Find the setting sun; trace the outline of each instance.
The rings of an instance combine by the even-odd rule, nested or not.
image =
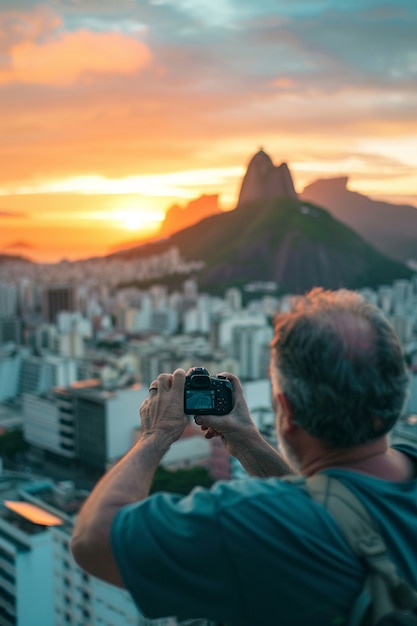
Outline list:
[[[110,213],[107,219],[114,223],[115,222],[122,228],[129,231],[133,231],[144,230],[151,231],[156,229],[164,219],[164,213],[161,211],[150,211],[134,209],[128,210],[125,209],[121,210],[117,210]]]

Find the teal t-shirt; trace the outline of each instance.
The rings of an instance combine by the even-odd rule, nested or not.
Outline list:
[[[276,478],[250,478],[217,483],[210,489],[196,488],[188,496],[160,493],[120,509],[112,525],[112,550],[126,586],[141,611],[149,617],[176,616],[181,619],[203,617],[240,626],[342,626],[361,587],[364,574],[363,568],[344,540],[336,523],[327,511],[296,486]],[[333,469],[325,472],[342,481],[365,503],[370,514],[377,522],[388,549],[399,569],[399,573],[411,582],[417,585],[417,479],[403,482],[391,482],[349,470]],[[417,449],[407,446],[395,446],[409,454],[417,459]]]

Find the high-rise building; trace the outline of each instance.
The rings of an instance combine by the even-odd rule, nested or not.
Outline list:
[[[178,312],[164,307],[166,308],[159,308],[152,311],[151,318],[151,329],[152,331],[162,335],[173,335],[178,329]]]
[[[55,626],[53,615],[53,571],[52,566],[53,553],[51,536],[45,526],[31,522],[27,517],[20,515],[6,506],[1,506],[0,511],[0,625],[5,626],[39,626]],[[8,502],[18,501],[17,485],[12,476],[0,477],[1,498]],[[36,509],[31,513],[40,514]]]
[[[417,367],[411,368],[409,373],[410,377],[410,383],[408,396],[405,409],[405,414],[412,414],[417,415]]]
[[[56,323],[58,313],[64,311],[75,311],[75,305],[74,290],[72,286],[66,285],[56,285],[45,288],[43,293],[42,310],[42,315],[44,320],[51,323]]]
[[[148,386],[134,385],[128,388],[111,391],[91,388],[82,388],[71,390],[75,397],[74,407],[77,457],[85,465],[100,470],[104,470],[112,463],[125,454],[132,444],[134,430],[138,423],[138,414],[139,406],[148,394]]]
[[[21,342],[21,319],[17,317],[12,317],[0,316],[0,345],[10,342],[19,345]]]
[[[272,329],[267,326],[236,326],[233,331],[232,342],[232,356],[237,359],[239,366],[239,373],[240,377],[246,380],[254,380],[262,378],[265,374],[264,372],[265,366],[265,346],[269,350],[268,346],[272,338]]]
[[[172,626],[177,621],[163,620],[149,621],[141,615],[127,591],[113,586],[87,574],[78,567],[71,554],[70,545],[75,517],[85,497],[85,493],[80,493],[70,481],[55,483],[48,479],[23,479],[9,471],[7,475],[0,476],[0,493],[8,505],[0,507],[0,626],[84,626],[88,625],[115,626],[148,626]]]
[[[76,459],[87,466],[104,472],[110,464],[125,454],[133,443],[134,431],[138,424],[138,411],[141,403],[148,394],[147,388],[137,385],[111,391],[104,390],[98,387],[99,380],[76,382],[73,387],[56,387],[45,396],[27,393],[23,397],[23,426],[25,439],[33,446],[67,459]]]
[[[393,287],[393,297],[395,302],[400,302],[404,303],[408,301],[411,297],[413,293],[413,283],[409,280],[404,279],[394,280]]]
[[[389,441],[391,445],[398,444],[409,444],[415,446],[417,445],[417,415],[403,415],[397,422],[389,434]]]
[[[32,356],[28,356],[23,359],[20,371],[19,391],[23,394],[26,393],[43,394],[49,392],[54,386],[70,386],[77,378],[77,373],[76,362],[72,359],[50,355],[40,357]]]
[[[225,293],[225,300],[227,304],[228,304],[232,311],[240,311],[242,307],[242,293],[240,289],[236,288],[228,288]]]
[[[13,355],[9,355],[4,358],[0,357],[0,402],[14,398],[18,395],[18,390],[19,372],[21,364],[21,354],[15,354]]]
[[[273,448],[278,449],[278,444],[275,426],[275,416],[271,402],[271,382],[269,376],[263,379],[251,381],[243,381],[242,385],[249,410],[256,425],[263,437]],[[232,478],[243,478],[248,476],[247,472],[236,458],[230,457],[230,469]]]
[[[0,284],[0,316],[11,317],[17,314],[17,287],[12,284]]]
[[[256,309],[252,310],[248,309],[237,312],[221,315],[219,322],[218,335],[218,344],[224,348],[230,351],[233,341],[233,332],[236,327],[259,327],[264,328],[268,326],[267,316],[263,312]]]
[[[184,281],[183,286],[183,292],[185,300],[192,302],[196,302],[198,295],[198,284],[196,279],[191,278]]]
[[[75,441],[74,409],[72,395],[64,389],[57,388],[45,398],[31,394],[23,394],[23,429],[25,440],[31,445],[68,459],[76,458]]]
[[[209,339],[210,347],[213,352],[217,351],[222,347],[220,338],[221,334],[221,322],[222,318],[221,313],[217,312],[217,313],[213,314],[210,320]]]
[[[169,346],[165,349],[157,346],[148,346],[148,350],[144,349],[140,352],[140,373],[141,379],[144,385],[149,385],[162,372],[173,372],[178,366],[178,359],[176,354]]]
[[[209,334],[210,330],[210,311],[208,307],[204,305],[204,300],[199,298],[196,304],[188,307],[184,312],[182,318],[183,332],[186,334],[198,333]]]
[[[58,353],[58,335],[57,328],[55,324],[45,324],[41,324],[35,328],[33,334],[33,338],[34,346],[38,354],[47,353]]]

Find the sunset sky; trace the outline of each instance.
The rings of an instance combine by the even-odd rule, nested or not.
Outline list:
[[[0,0],[0,253],[22,254],[37,261],[53,262],[105,254],[122,242],[142,239],[153,232],[172,203],[184,204],[202,194],[219,193],[220,207],[232,210],[248,161],[261,145],[275,163],[288,162],[298,192],[315,179],[349,174],[349,188],[375,198],[417,206],[417,1],[413,0],[208,0],[60,0],[39,3],[28,0]]]

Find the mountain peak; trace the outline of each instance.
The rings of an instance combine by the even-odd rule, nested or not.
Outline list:
[[[297,198],[297,194],[295,190],[291,174],[287,164],[282,162],[278,167],[274,165],[269,155],[261,148],[249,161],[248,167],[243,179],[239,195],[238,206],[251,201],[259,201],[283,197],[288,197]]]
[[[407,262],[417,258],[417,208],[410,205],[396,205],[373,199],[367,196],[347,188],[348,177],[344,176],[336,178],[320,179],[305,187],[300,196],[303,200],[315,203],[327,209],[337,218],[352,228],[368,241],[382,252],[393,258],[403,262]]]
[[[325,191],[328,193],[339,193],[347,190],[347,185],[349,181],[349,176],[341,176],[339,177],[335,177],[323,179],[318,179],[304,188],[303,194],[307,194],[311,191],[316,191],[318,192]]]
[[[219,213],[221,210],[218,203],[219,194],[206,195],[206,194],[190,201],[186,206],[182,207],[176,204],[172,205],[167,211],[165,217],[158,234],[163,237],[168,236],[172,233],[192,225],[211,215]]]

